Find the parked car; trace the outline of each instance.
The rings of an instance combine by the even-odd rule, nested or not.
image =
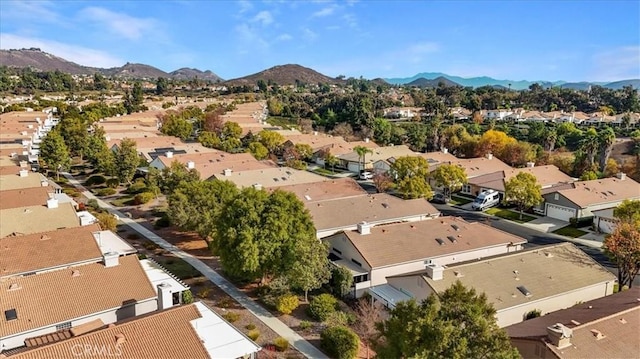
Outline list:
[[[500,195],[497,191],[493,190],[487,190],[489,191],[484,191],[479,194],[476,198],[472,204],[472,209],[480,211],[496,206],[500,203]]]
[[[447,197],[442,193],[436,193],[430,202],[442,204],[446,204],[448,201]]]
[[[362,180],[369,180],[373,178],[373,174],[371,172],[367,171],[364,171],[360,173],[359,179]]]

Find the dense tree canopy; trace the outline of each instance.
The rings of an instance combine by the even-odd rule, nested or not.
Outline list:
[[[523,210],[540,204],[543,200],[541,193],[541,186],[538,184],[535,176],[526,172],[521,172],[505,182],[505,201],[511,203],[515,204],[520,212],[520,218],[522,221],[522,214]]]

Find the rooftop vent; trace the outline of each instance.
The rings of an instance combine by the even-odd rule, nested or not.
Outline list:
[[[78,270],[73,270],[72,273],[72,277],[76,277],[80,276],[80,271]]]
[[[231,176],[232,174],[232,169],[224,169],[223,173],[225,177],[226,176]]]
[[[440,246],[441,244],[441,246],[445,244],[445,241],[440,238],[435,238],[435,239]]]
[[[51,239],[51,237],[45,234],[43,234],[40,238],[40,240],[44,241],[47,240]]]
[[[451,236],[447,236],[447,237],[452,243],[456,243],[457,241],[457,239],[455,237]]]
[[[617,172],[616,177],[621,180],[625,180],[626,178],[626,174],[621,172],[619,173],[618,174]]]
[[[115,337],[116,345],[120,345],[126,342],[126,338],[124,334],[122,333],[117,333]]]
[[[591,332],[594,336],[597,339],[595,340],[600,340],[606,337],[603,333],[596,329],[592,329]]]
[[[19,176],[22,177],[27,177],[28,175],[28,170],[23,169],[19,171]]]
[[[570,339],[572,337],[573,333],[572,329],[569,328],[560,323],[558,323],[547,328],[548,337],[552,344],[558,348],[558,349],[562,349],[571,346]]]
[[[363,221],[363,222],[358,223],[357,228],[358,232],[362,235],[366,235],[370,234],[371,229],[372,225],[368,223]]]
[[[11,310],[6,310],[4,313],[6,321],[9,321],[17,319],[17,313],[16,309],[9,309]]]
[[[528,297],[532,296],[531,292],[524,286],[518,286],[517,288],[521,293],[527,297]]]
[[[550,258],[554,257],[553,256],[553,254],[549,252],[545,252],[545,257]]]
[[[253,184],[254,189],[258,190],[262,190],[263,187],[262,186],[260,183],[257,183]]]
[[[13,283],[9,285],[8,291],[12,291],[21,289],[21,286],[17,283]]]
[[[460,227],[455,224],[452,224],[451,226],[455,231],[459,231],[460,229],[458,228]]]
[[[195,169],[195,162],[193,161],[188,161],[187,164],[187,168],[190,169]]]
[[[167,151],[165,154],[167,158],[173,158],[173,154],[175,154],[171,151]]]
[[[619,321],[621,324],[626,324],[627,322],[624,318],[620,318]]]
[[[311,199],[312,198],[308,195],[306,195],[304,196],[307,201],[310,201]]]

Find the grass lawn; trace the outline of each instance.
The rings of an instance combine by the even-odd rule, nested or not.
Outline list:
[[[121,207],[128,206],[133,204],[134,197],[132,196],[127,195],[111,201],[112,206]]]
[[[276,116],[271,116],[267,118],[267,122],[271,125],[275,126],[279,126],[283,128],[284,129],[294,129],[298,127],[297,124],[297,120],[293,120],[289,118],[282,117]]]
[[[523,223],[531,221],[536,218],[525,214],[522,215],[522,220],[520,220],[520,213],[516,212],[506,209],[493,207],[485,211],[485,213],[493,215],[502,218],[514,221],[519,223]]]
[[[194,268],[189,264],[183,260],[179,258],[170,258],[163,261],[159,261],[165,268],[182,280],[201,276],[201,273]]]
[[[588,232],[575,228],[571,226],[567,226],[554,231],[553,232],[553,233],[565,236],[576,238],[580,237],[588,233]]]
[[[449,202],[450,204],[455,205],[463,205],[469,203],[470,203],[474,200],[468,198],[456,196],[451,196],[451,200]]]
[[[339,172],[333,172],[333,171],[322,168],[317,168],[312,171],[314,172],[321,175],[332,176],[338,173]]]

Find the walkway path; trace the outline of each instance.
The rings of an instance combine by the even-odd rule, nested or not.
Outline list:
[[[213,283],[237,301],[241,305],[248,310],[280,336],[286,338],[293,347],[308,358],[314,358],[323,359],[328,357],[261,306],[242,292],[230,282],[210,267],[198,259],[166,241],[162,238],[125,215],[110,204],[99,199],[84,187],[68,173],[64,172],[63,176],[89,199],[96,199],[99,205],[113,214],[117,215],[122,222],[140,234],[177,257],[181,258],[191,265],[205,276]]]

